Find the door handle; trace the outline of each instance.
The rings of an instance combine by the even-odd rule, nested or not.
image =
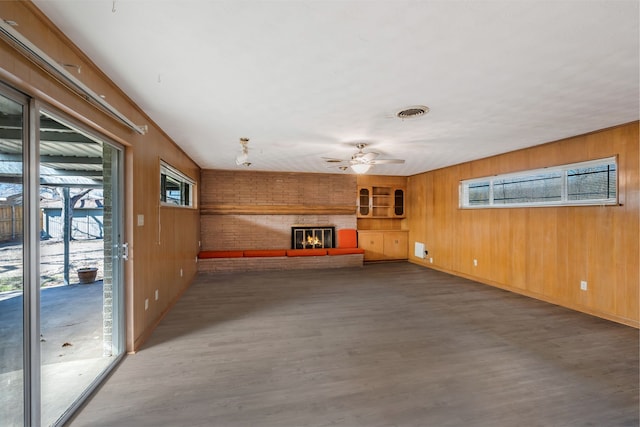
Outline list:
[[[129,248],[128,243],[124,243],[121,245],[115,245],[114,248],[114,258],[120,258],[124,260],[128,260],[129,254]]]

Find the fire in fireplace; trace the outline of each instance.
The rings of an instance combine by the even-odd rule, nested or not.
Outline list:
[[[291,249],[307,249],[330,248],[335,247],[335,226],[293,226],[291,234]]]

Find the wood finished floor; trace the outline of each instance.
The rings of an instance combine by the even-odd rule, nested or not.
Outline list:
[[[160,325],[139,354],[128,356],[73,422],[71,426],[262,426],[435,426],[639,426],[639,338],[638,330],[407,263],[368,265],[363,268],[210,275],[200,276]]]

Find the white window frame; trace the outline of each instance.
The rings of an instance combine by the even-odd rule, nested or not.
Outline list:
[[[570,206],[588,206],[617,205],[619,193],[619,173],[617,156],[544,168],[523,171],[486,177],[461,180],[459,186],[459,208],[464,209],[510,208],[533,207]],[[502,203],[494,204],[494,182],[500,180],[531,176],[539,174],[543,174],[547,175],[560,172],[561,176],[561,200],[551,201],[544,201],[517,203]],[[568,171],[581,168],[609,165],[614,163],[616,172],[616,177],[615,196],[610,198],[606,198],[579,200],[569,200],[567,191],[568,183],[567,175]],[[488,183],[489,187],[489,198],[487,204],[469,204],[469,186],[477,183]]]
[[[160,202],[161,206],[179,207],[194,208],[196,182],[178,170],[162,160],[160,162]],[[163,179],[163,175],[171,178],[179,182],[181,186],[181,194],[179,203],[170,202],[170,201],[163,200],[163,187],[162,183]],[[188,188],[188,196],[186,202],[183,192],[183,188]]]

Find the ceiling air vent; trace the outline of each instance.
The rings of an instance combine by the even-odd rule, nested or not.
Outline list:
[[[420,106],[414,106],[403,109],[396,113],[396,116],[402,119],[413,118],[419,117],[429,112],[429,107],[418,105]]]

